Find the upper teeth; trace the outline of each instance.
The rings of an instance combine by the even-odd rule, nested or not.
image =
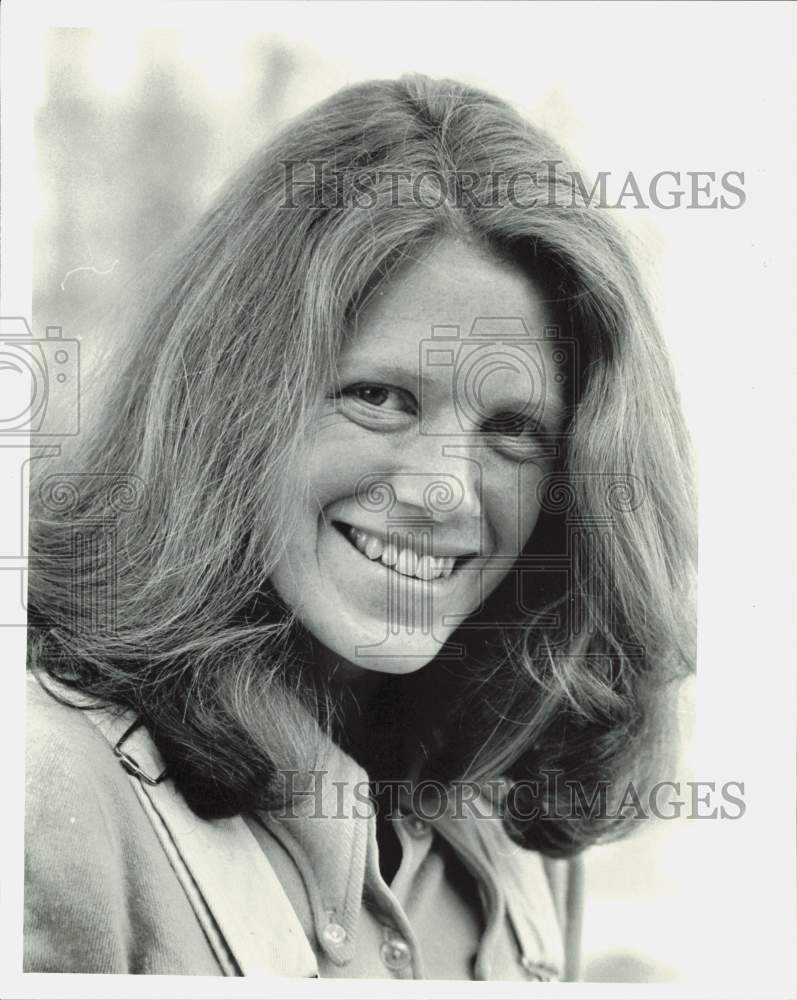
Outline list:
[[[418,555],[411,547],[401,547],[391,542],[385,543],[382,539],[350,526],[347,533],[355,546],[372,561],[380,560],[383,564],[404,575],[425,580],[445,578],[451,575],[456,561],[455,557],[446,557],[436,558],[429,555]]]

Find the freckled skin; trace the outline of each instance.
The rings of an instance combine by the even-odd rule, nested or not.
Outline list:
[[[430,662],[461,620],[478,607],[511,568],[511,562],[527,542],[539,517],[535,486],[550,466],[540,452],[539,437],[523,423],[506,425],[506,415],[527,414],[543,400],[550,427],[555,425],[563,394],[553,380],[552,347],[539,341],[553,320],[541,289],[522,271],[451,238],[440,243],[428,256],[404,269],[367,304],[338,361],[339,382],[320,400],[315,435],[294,470],[298,494],[306,495],[299,528],[286,541],[285,552],[272,577],[274,586],[324,648],[343,663],[376,672],[408,673]],[[413,520],[421,517],[430,533],[433,554],[480,554],[446,579],[428,582],[403,576],[360,553],[335,524],[351,525],[383,539],[393,529],[405,542]],[[433,325],[460,326],[460,342],[454,342],[454,364],[431,365],[428,347]],[[507,328],[489,317],[522,317],[528,332],[513,342],[514,361],[507,366],[503,340],[488,337]],[[362,485],[375,482],[388,485],[396,501],[386,511],[369,502]],[[457,379],[457,364],[464,364],[464,352],[480,352],[472,370],[484,376],[469,384]],[[441,480],[454,490],[454,500],[448,504],[427,487]],[[478,383],[478,400],[462,397]],[[522,359],[532,355],[538,362],[522,368]],[[471,332],[475,318],[482,318],[476,336]]]

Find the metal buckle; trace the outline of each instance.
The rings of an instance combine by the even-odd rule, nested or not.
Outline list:
[[[166,778],[168,769],[166,767],[157,778],[150,777],[133,758],[121,750],[122,744],[130,737],[132,733],[143,725],[143,721],[139,718],[132,723],[120,738],[113,749],[114,753],[127,772],[151,786],[155,786],[159,784]]]

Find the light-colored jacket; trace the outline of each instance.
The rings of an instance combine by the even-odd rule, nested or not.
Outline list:
[[[189,808],[166,773],[153,741],[131,715],[61,704],[31,677],[28,684],[25,921],[25,972],[136,973],[370,978],[577,979],[582,886],[579,864],[545,859],[510,842],[498,818],[475,817],[469,810],[428,821],[408,815],[395,823],[403,858],[389,886],[380,875],[374,817],[355,810],[351,789],[368,775],[338,747],[332,759],[331,779],[314,805],[315,815],[281,816],[263,813],[220,820],[201,820]]]

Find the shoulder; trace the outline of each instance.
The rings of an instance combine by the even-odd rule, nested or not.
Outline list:
[[[26,807],[28,826],[45,817],[55,818],[65,812],[75,815],[73,805],[84,815],[101,811],[104,804],[113,804],[117,810],[126,802],[132,806],[135,799],[124,771],[109,742],[92,720],[92,712],[85,707],[75,707],[76,702],[87,702],[78,694],[31,675],[27,682],[25,734],[26,738]]]
[[[126,969],[127,905],[126,853],[130,841],[144,819],[125,775],[107,741],[95,727],[84,710],[61,704],[33,678],[28,680],[26,715],[25,897],[25,971],[116,972]]]
[[[91,722],[85,698],[48,679],[29,672],[26,685],[26,758],[28,766],[37,773],[54,767],[62,773],[73,767],[90,770],[91,764],[106,758],[113,762],[113,753],[107,741]],[[90,755],[92,761],[85,761],[86,752]]]
[[[106,858],[120,850],[123,830],[139,812],[132,788],[109,743],[93,723],[87,710],[57,701],[71,696],[67,689],[50,687],[50,682],[29,677],[27,684],[26,715],[26,851],[49,869],[67,861],[79,866],[90,852],[94,866],[101,866]]]
[[[94,714],[86,707],[74,707],[80,703],[87,707],[86,698],[50,681],[30,676],[27,683],[25,722],[25,758],[26,836],[36,836],[38,824],[73,819],[73,827],[80,817],[95,818],[102,814],[103,824],[83,830],[83,835],[94,839],[101,830],[105,834],[129,821],[129,812],[135,816],[140,812],[128,778],[109,742],[91,718]]]
[[[86,699],[46,680],[56,698],[33,678],[28,681],[26,724],[27,759],[26,778],[24,962],[25,972],[219,974],[220,966],[186,889],[140,797],[141,781],[128,773],[113,748],[132,721],[121,714],[89,708]],[[58,698],[84,704],[85,708],[59,702]]]

